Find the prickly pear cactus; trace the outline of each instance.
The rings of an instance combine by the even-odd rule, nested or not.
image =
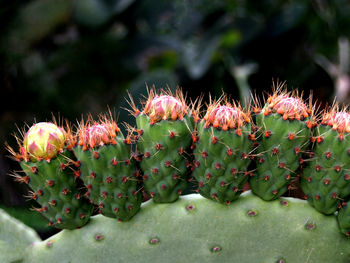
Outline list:
[[[170,262],[218,262],[251,263],[271,262],[346,263],[350,260],[350,241],[339,232],[335,216],[326,216],[313,209],[306,201],[290,198],[279,199],[271,202],[264,201],[247,192],[229,206],[217,204],[196,194],[181,197],[177,202],[170,204],[156,204],[152,201],[143,204],[141,211],[131,220],[127,222],[119,223],[112,219],[99,215],[92,218],[89,224],[78,230],[69,231],[65,230],[42,242],[36,243],[26,252],[24,263],[51,262],[69,262],[74,263],[87,262]]]
[[[321,124],[315,130],[315,134],[311,139],[313,143],[313,155],[308,162],[308,165],[303,172],[301,180],[301,186],[307,197],[309,202],[320,212],[327,214],[331,214],[335,212],[337,208],[342,206],[342,203],[348,199],[350,195],[350,140],[348,135],[350,131],[350,114],[344,111],[338,112],[333,109],[329,112],[324,114]]]
[[[265,200],[272,200],[279,197],[287,191],[291,182],[298,174],[299,163],[303,162],[302,153],[306,151],[310,135],[311,129],[314,124],[312,118],[313,115],[311,106],[308,107],[302,99],[296,95],[284,92],[279,89],[268,98],[263,109],[256,116],[257,133],[256,137],[259,144],[257,151],[256,159],[257,169],[255,175],[250,178],[250,185],[253,192]]]
[[[23,170],[26,175],[22,176],[17,174],[16,179],[29,185],[32,190],[30,197],[39,203],[41,207],[35,209],[49,220],[49,224],[58,228],[65,228],[72,229],[83,226],[88,221],[92,211],[92,205],[81,194],[78,178],[80,173],[76,166],[77,166],[74,155],[66,146],[67,142],[67,132],[52,123],[41,122],[33,125],[24,136],[23,145],[20,142],[20,154],[15,153],[11,148],[10,150],[14,156],[20,163]]]
[[[220,101],[211,103],[208,107],[207,112],[203,119],[197,125],[197,129],[198,136],[193,136],[193,141],[197,144],[193,153],[195,158],[193,175],[199,183],[199,193],[205,197],[223,203],[230,204],[230,202],[238,198],[242,191],[243,186],[248,179],[250,174],[248,167],[250,163],[249,155],[252,150],[252,144],[250,139],[255,138],[251,133],[251,127],[249,114],[244,112],[240,107],[227,102],[221,105]]]
[[[109,118],[105,117],[99,122],[95,122],[91,121],[85,124],[81,122],[79,132],[78,141],[74,143],[73,150],[81,165],[81,177],[88,189],[86,194],[94,204],[98,206],[101,213],[106,216],[117,218],[123,221],[128,220],[139,210],[142,200],[141,192],[138,189],[138,178],[139,173],[137,170],[136,165],[131,153],[131,141],[129,137],[125,139],[119,128],[115,122]]]
[[[5,263],[16,262],[23,258],[24,250],[30,245],[35,242],[40,242],[41,240],[34,230],[25,225],[21,222],[7,214],[7,213],[0,208],[0,262]]]
[[[140,165],[143,172],[143,181],[146,192],[158,203],[171,202],[175,201],[186,187],[187,183],[188,171],[187,167],[190,163],[188,150],[191,145],[191,133],[193,129],[193,118],[182,94],[179,90],[175,96],[167,93],[156,94],[154,90],[151,90],[144,109],[141,113],[134,107],[134,114],[136,117],[137,128],[140,135],[137,144],[138,151],[144,155]]]

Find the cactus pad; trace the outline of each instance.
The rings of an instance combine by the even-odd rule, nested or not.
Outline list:
[[[332,214],[349,198],[350,194],[350,140],[348,135],[350,131],[350,114],[345,112],[333,112],[335,111],[324,114],[321,124],[315,130],[315,134],[311,139],[314,145],[313,149],[312,158],[308,161],[308,165],[303,172],[301,183],[302,188],[311,204],[320,212],[327,214]]]
[[[252,150],[252,144],[250,138],[254,138],[251,133],[251,128],[249,114],[244,113],[240,107],[227,103],[221,106],[219,102],[215,102],[208,106],[207,112],[203,119],[197,125],[197,136],[193,137],[194,142],[196,142],[196,147],[194,150],[194,170],[193,175],[199,184],[199,193],[205,197],[215,200],[221,203],[231,204],[229,203],[238,198],[242,190],[243,186],[248,179],[250,174],[248,168],[250,161],[249,155]]]
[[[311,129],[313,125],[312,116],[312,109],[307,107],[301,99],[288,93],[278,91],[269,97],[265,106],[256,116],[257,133],[256,137],[259,144],[257,151],[256,160],[257,168],[256,175],[250,178],[250,185],[253,192],[265,200],[272,200],[280,196],[286,192],[292,180],[298,176],[299,163],[303,163],[302,153],[306,151],[309,139]]]
[[[170,204],[156,204],[152,201],[143,204],[141,210],[131,221],[119,223],[112,219],[98,215],[92,218],[89,224],[79,230],[69,231],[65,230],[51,237],[45,241],[37,243],[26,251],[24,263],[50,262],[54,263],[63,261],[72,263],[85,262],[154,262],[226,262],[241,263],[286,262],[297,263],[301,262],[316,263],[327,263],[331,262],[344,263],[349,262],[350,256],[350,241],[339,232],[335,216],[326,216],[319,213],[310,206],[306,201],[290,198],[283,198],[270,202],[266,202],[249,193],[244,193],[239,199],[228,206],[219,204],[206,199],[196,194],[181,197],[177,202]]]
[[[143,172],[143,177],[144,187],[147,193],[158,203],[171,202],[175,201],[186,187],[188,172],[187,166],[189,165],[188,151],[191,144],[191,134],[193,127],[193,119],[183,98],[179,91],[176,97],[168,95],[157,96],[152,90],[144,109],[141,113],[134,109],[136,117],[137,128],[140,135],[137,144],[138,150],[143,156],[140,166]]]
[[[125,139],[117,125],[112,120],[107,120],[103,122],[91,124],[82,124],[79,133],[79,141],[74,145],[73,149],[81,165],[81,177],[88,189],[87,195],[93,203],[99,207],[99,211],[105,216],[117,218],[124,221],[130,219],[133,215],[139,211],[142,199],[141,193],[138,189],[138,173],[136,165],[131,153],[131,142],[129,138]]]
[[[20,154],[16,154],[10,149],[13,154],[20,163],[23,170],[26,175],[24,176],[17,175],[17,180],[29,184],[31,190],[30,197],[39,203],[41,207],[35,209],[41,213],[49,220],[49,224],[58,228],[65,228],[72,229],[83,226],[89,219],[92,212],[92,205],[83,197],[81,192],[78,178],[80,174],[77,168],[78,164],[75,160],[74,154],[66,147],[68,136],[64,130],[51,123],[38,123],[31,127],[24,137],[23,143],[20,147]]]
[[[339,225],[340,231],[348,237],[350,237],[350,207],[348,203],[344,203],[339,211],[337,216]]]
[[[7,213],[0,208],[0,262],[5,263],[16,262],[22,258],[26,247],[35,242],[41,241],[39,237],[34,230],[25,225],[21,222],[7,214]]]

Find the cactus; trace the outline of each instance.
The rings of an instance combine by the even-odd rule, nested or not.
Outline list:
[[[287,190],[292,180],[298,176],[299,163],[303,163],[302,153],[306,151],[310,135],[311,129],[314,125],[313,116],[313,111],[310,98],[310,106],[307,106],[303,100],[296,94],[283,91],[281,86],[267,99],[266,104],[262,110],[255,110],[256,116],[257,133],[256,137],[259,144],[256,157],[257,170],[256,175],[250,178],[250,185],[253,192],[265,200],[272,200],[284,194]]]
[[[327,214],[333,214],[350,195],[350,141],[349,137],[347,136],[350,131],[350,114],[344,111],[337,112],[335,107],[328,112],[324,112],[321,123],[315,130],[315,134],[311,139],[314,145],[312,155],[308,165],[303,172],[301,180],[301,186],[307,197],[309,202],[320,212]]]
[[[49,220],[49,224],[58,228],[65,228],[72,229],[83,226],[88,220],[92,212],[92,208],[87,199],[83,198],[81,191],[79,189],[79,171],[76,167],[77,163],[71,150],[66,147],[68,143],[67,139],[68,135],[66,131],[52,123],[42,122],[33,125],[24,136],[22,143],[19,138],[20,153],[15,153],[14,149],[8,148],[18,162],[26,175],[24,176],[17,174],[15,176],[18,181],[28,184],[32,190],[30,197],[38,202],[42,206],[39,208],[34,209],[42,214]]]
[[[82,122],[78,133],[78,141],[74,143],[73,150],[81,165],[81,177],[88,189],[86,195],[90,198],[92,202],[98,206],[100,213],[106,216],[117,218],[124,221],[130,219],[139,210],[142,199],[141,193],[138,189],[138,173],[135,162],[131,154],[131,141],[129,137],[125,139],[116,123],[110,118],[103,116],[99,122],[90,121],[86,123]]]
[[[267,100],[263,109],[254,109],[256,125],[245,111],[235,103],[230,104],[225,97],[209,104],[207,112],[201,121],[198,116],[199,106],[190,110],[180,90],[174,96],[168,92],[156,93],[153,88],[142,112],[138,111],[134,103],[130,101],[138,125],[125,138],[112,118],[102,116],[99,121],[82,122],[76,135],[51,123],[38,123],[28,130],[20,144],[20,154],[7,147],[21,165],[27,176],[15,175],[17,180],[27,183],[33,190],[30,196],[43,206],[37,209],[59,228],[68,228],[42,242],[36,242],[28,247],[23,257],[6,254],[4,258],[26,263],[45,262],[235,262],[245,263],[266,262],[306,262],[311,263],[350,262],[350,209],[347,203],[350,197],[348,169],[350,152],[347,141],[350,130],[350,114],[344,111],[336,112],[334,108],[324,114],[320,125],[316,126],[310,101],[309,107],[296,93],[287,93],[279,88]],[[308,201],[292,198],[281,198],[291,181],[297,176],[299,164],[305,162],[310,163],[301,178],[301,185],[309,197]],[[186,187],[190,166],[193,171],[193,175],[198,181],[200,195],[194,194],[178,197]],[[142,177],[144,189],[154,198],[141,205],[140,181]],[[83,227],[92,212],[92,206],[85,197],[98,206],[101,215],[96,215]],[[252,191],[241,194],[243,185],[249,178]],[[2,244],[2,220],[0,210],[0,249],[11,250]],[[257,171],[249,170],[249,163],[255,157],[257,161]],[[140,161],[143,176],[138,176],[136,161]],[[309,138],[314,144],[313,153],[307,150]],[[85,182],[88,190],[83,190],[81,179]],[[340,206],[337,217],[331,214]],[[311,157],[307,160],[302,159],[302,153]],[[310,137],[312,127],[315,134]],[[131,149],[136,142],[137,149]],[[331,215],[327,216],[318,211]]]
[[[9,215],[4,211],[0,208],[0,262],[5,263],[16,262],[22,259],[24,254],[25,248],[32,244],[32,243],[41,241],[35,231]]]
[[[252,150],[252,144],[250,139],[254,139],[254,135],[251,134],[251,122],[249,114],[244,112],[240,107],[226,101],[222,106],[220,100],[210,104],[204,117],[197,125],[197,129],[198,136],[193,136],[193,141],[197,144],[194,153],[194,170],[193,175],[199,183],[199,193],[205,197],[223,203],[230,204],[230,202],[238,198],[242,191],[243,186],[248,179],[250,174],[248,167],[250,163],[249,155]]]
[[[238,263],[289,262],[327,263],[332,262],[342,263],[349,262],[350,254],[350,243],[345,236],[339,233],[335,216],[326,216],[319,213],[315,210],[305,201],[292,198],[284,198],[270,202],[266,202],[249,193],[244,193],[239,199],[228,206],[219,204],[206,199],[197,194],[182,196],[177,202],[170,204],[157,204],[152,201],[143,204],[140,212],[130,221],[119,224],[114,220],[99,215],[92,218],[89,224],[78,230],[69,231],[65,230],[40,243],[35,243],[26,253],[23,263],[50,262],[69,262],[73,263],[84,262],[170,262],[234,262]]]
[[[134,103],[131,103],[133,109],[133,113],[136,117],[137,128],[140,135],[137,144],[137,148],[143,156],[140,166],[143,172],[143,177],[144,187],[147,193],[158,203],[171,202],[175,201],[186,187],[188,172],[187,166],[190,164],[188,156],[188,151],[191,144],[191,133],[193,129],[193,120],[189,108],[186,103],[183,95],[179,89],[174,97],[170,92],[162,92],[159,96],[153,88],[149,93],[148,99],[142,113],[137,109]]]

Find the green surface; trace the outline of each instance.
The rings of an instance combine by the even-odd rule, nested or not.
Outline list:
[[[326,216],[313,209],[306,201],[290,198],[285,198],[267,202],[248,192],[244,194],[235,202],[228,206],[219,204],[195,194],[180,197],[177,202],[169,204],[156,204],[152,201],[143,204],[141,210],[131,221],[119,223],[115,219],[104,217],[100,215],[92,217],[89,223],[81,229],[75,230],[64,230],[45,241],[36,243],[26,251],[24,263],[51,262],[68,262],[72,263],[89,262],[154,262],[222,262],[245,263],[270,263],[279,262],[298,263],[302,262],[313,263],[343,263],[350,262],[350,240],[340,233],[335,216]]]
[[[39,237],[34,230],[28,227],[16,219],[7,214],[4,210],[0,209],[0,262],[5,263],[16,262],[22,258],[26,247],[27,247],[32,243],[41,241]]]
[[[198,124],[198,132],[199,140],[194,151],[194,165],[195,169],[192,174],[199,183],[200,194],[207,198],[215,200],[221,203],[229,203],[238,198],[242,190],[243,186],[249,177],[248,167],[251,161],[249,157],[253,147],[251,141],[247,138],[251,130],[251,125],[246,125],[239,128],[243,131],[240,136],[236,134],[236,129],[232,129],[225,131],[219,130],[212,127],[208,128],[204,128],[204,120]]]

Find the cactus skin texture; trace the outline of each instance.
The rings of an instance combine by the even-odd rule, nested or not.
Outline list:
[[[4,263],[17,262],[22,259],[25,249],[31,244],[35,242],[40,242],[41,240],[34,230],[23,224],[23,223],[7,214],[7,213],[0,208],[0,262]]]
[[[14,154],[21,166],[26,176],[17,175],[17,180],[28,184],[32,190],[31,194],[31,198],[37,201],[42,207],[35,209],[49,220],[49,224],[61,229],[72,229],[83,226],[88,221],[93,209],[92,205],[83,197],[81,192],[78,178],[80,174],[77,168],[78,164],[74,161],[75,157],[72,151],[65,147],[67,135],[64,130],[51,123],[42,123],[33,124],[26,134],[23,141],[23,147],[20,146],[21,154]]]
[[[249,182],[253,192],[265,200],[272,200],[282,195],[289,189],[288,187],[294,178],[297,177],[297,171],[299,167],[299,163],[303,163],[302,154],[307,148],[311,130],[314,124],[312,114],[312,109],[308,108],[302,100],[298,96],[277,90],[273,95],[269,97],[265,106],[256,116],[256,124],[258,128],[256,136],[259,145],[256,158],[257,170],[255,176],[251,177]]]
[[[313,143],[313,157],[309,160],[308,165],[303,172],[301,180],[301,186],[311,205],[315,207],[320,212],[327,214],[332,214],[336,211],[338,207],[341,207],[343,202],[349,198],[350,194],[350,140],[348,134],[350,131],[350,114],[346,112],[337,112],[333,110],[324,114],[320,125],[315,129],[314,136],[310,139]]]
[[[350,207],[348,203],[344,203],[340,209],[337,216],[339,225],[340,231],[348,237],[350,237]]]
[[[339,232],[335,216],[326,216],[313,209],[306,201],[292,198],[283,198],[268,203],[249,193],[245,193],[229,206],[221,205],[195,194],[180,197],[177,202],[170,204],[156,204],[150,201],[142,205],[142,209],[131,221],[119,224],[114,220],[100,215],[93,217],[89,223],[79,230],[69,231],[65,230],[42,242],[36,243],[25,252],[24,263],[50,262],[54,263],[63,261],[73,263],[88,262],[154,262],[222,262],[245,263],[278,262],[297,263],[301,262],[316,263],[348,263],[350,258],[350,241]]]
[[[252,140],[255,136],[251,134],[251,127],[249,114],[243,112],[241,108],[226,102],[225,105],[220,105],[220,102],[214,102],[208,106],[207,112],[203,119],[198,123],[197,128],[198,136],[193,136],[193,141],[197,143],[193,153],[195,158],[193,168],[194,166],[193,176],[199,183],[199,193],[204,197],[215,200],[221,203],[231,204],[230,202],[237,199],[241,193],[243,186],[248,179],[250,174],[248,167],[250,163],[249,155],[252,150]]]
[[[193,120],[182,94],[179,90],[175,97],[167,94],[157,95],[152,89],[144,109],[141,113],[134,109],[137,127],[140,135],[137,144],[138,151],[144,155],[140,164],[143,176],[144,187],[146,191],[153,199],[157,203],[171,202],[175,201],[187,186],[187,179],[189,171],[187,167],[190,164],[188,156],[188,151],[191,144],[191,133],[193,129]]]
[[[100,213],[106,216],[116,218],[122,221],[128,220],[139,211],[142,200],[142,196],[140,191],[138,191],[138,178],[139,173],[136,167],[136,163],[131,154],[131,142],[130,138],[125,138],[115,122],[105,117],[105,120],[98,123],[88,124],[80,123],[79,140],[73,148],[75,154],[81,165],[81,177],[88,189],[86,194],[94,204],[98,206]]]

